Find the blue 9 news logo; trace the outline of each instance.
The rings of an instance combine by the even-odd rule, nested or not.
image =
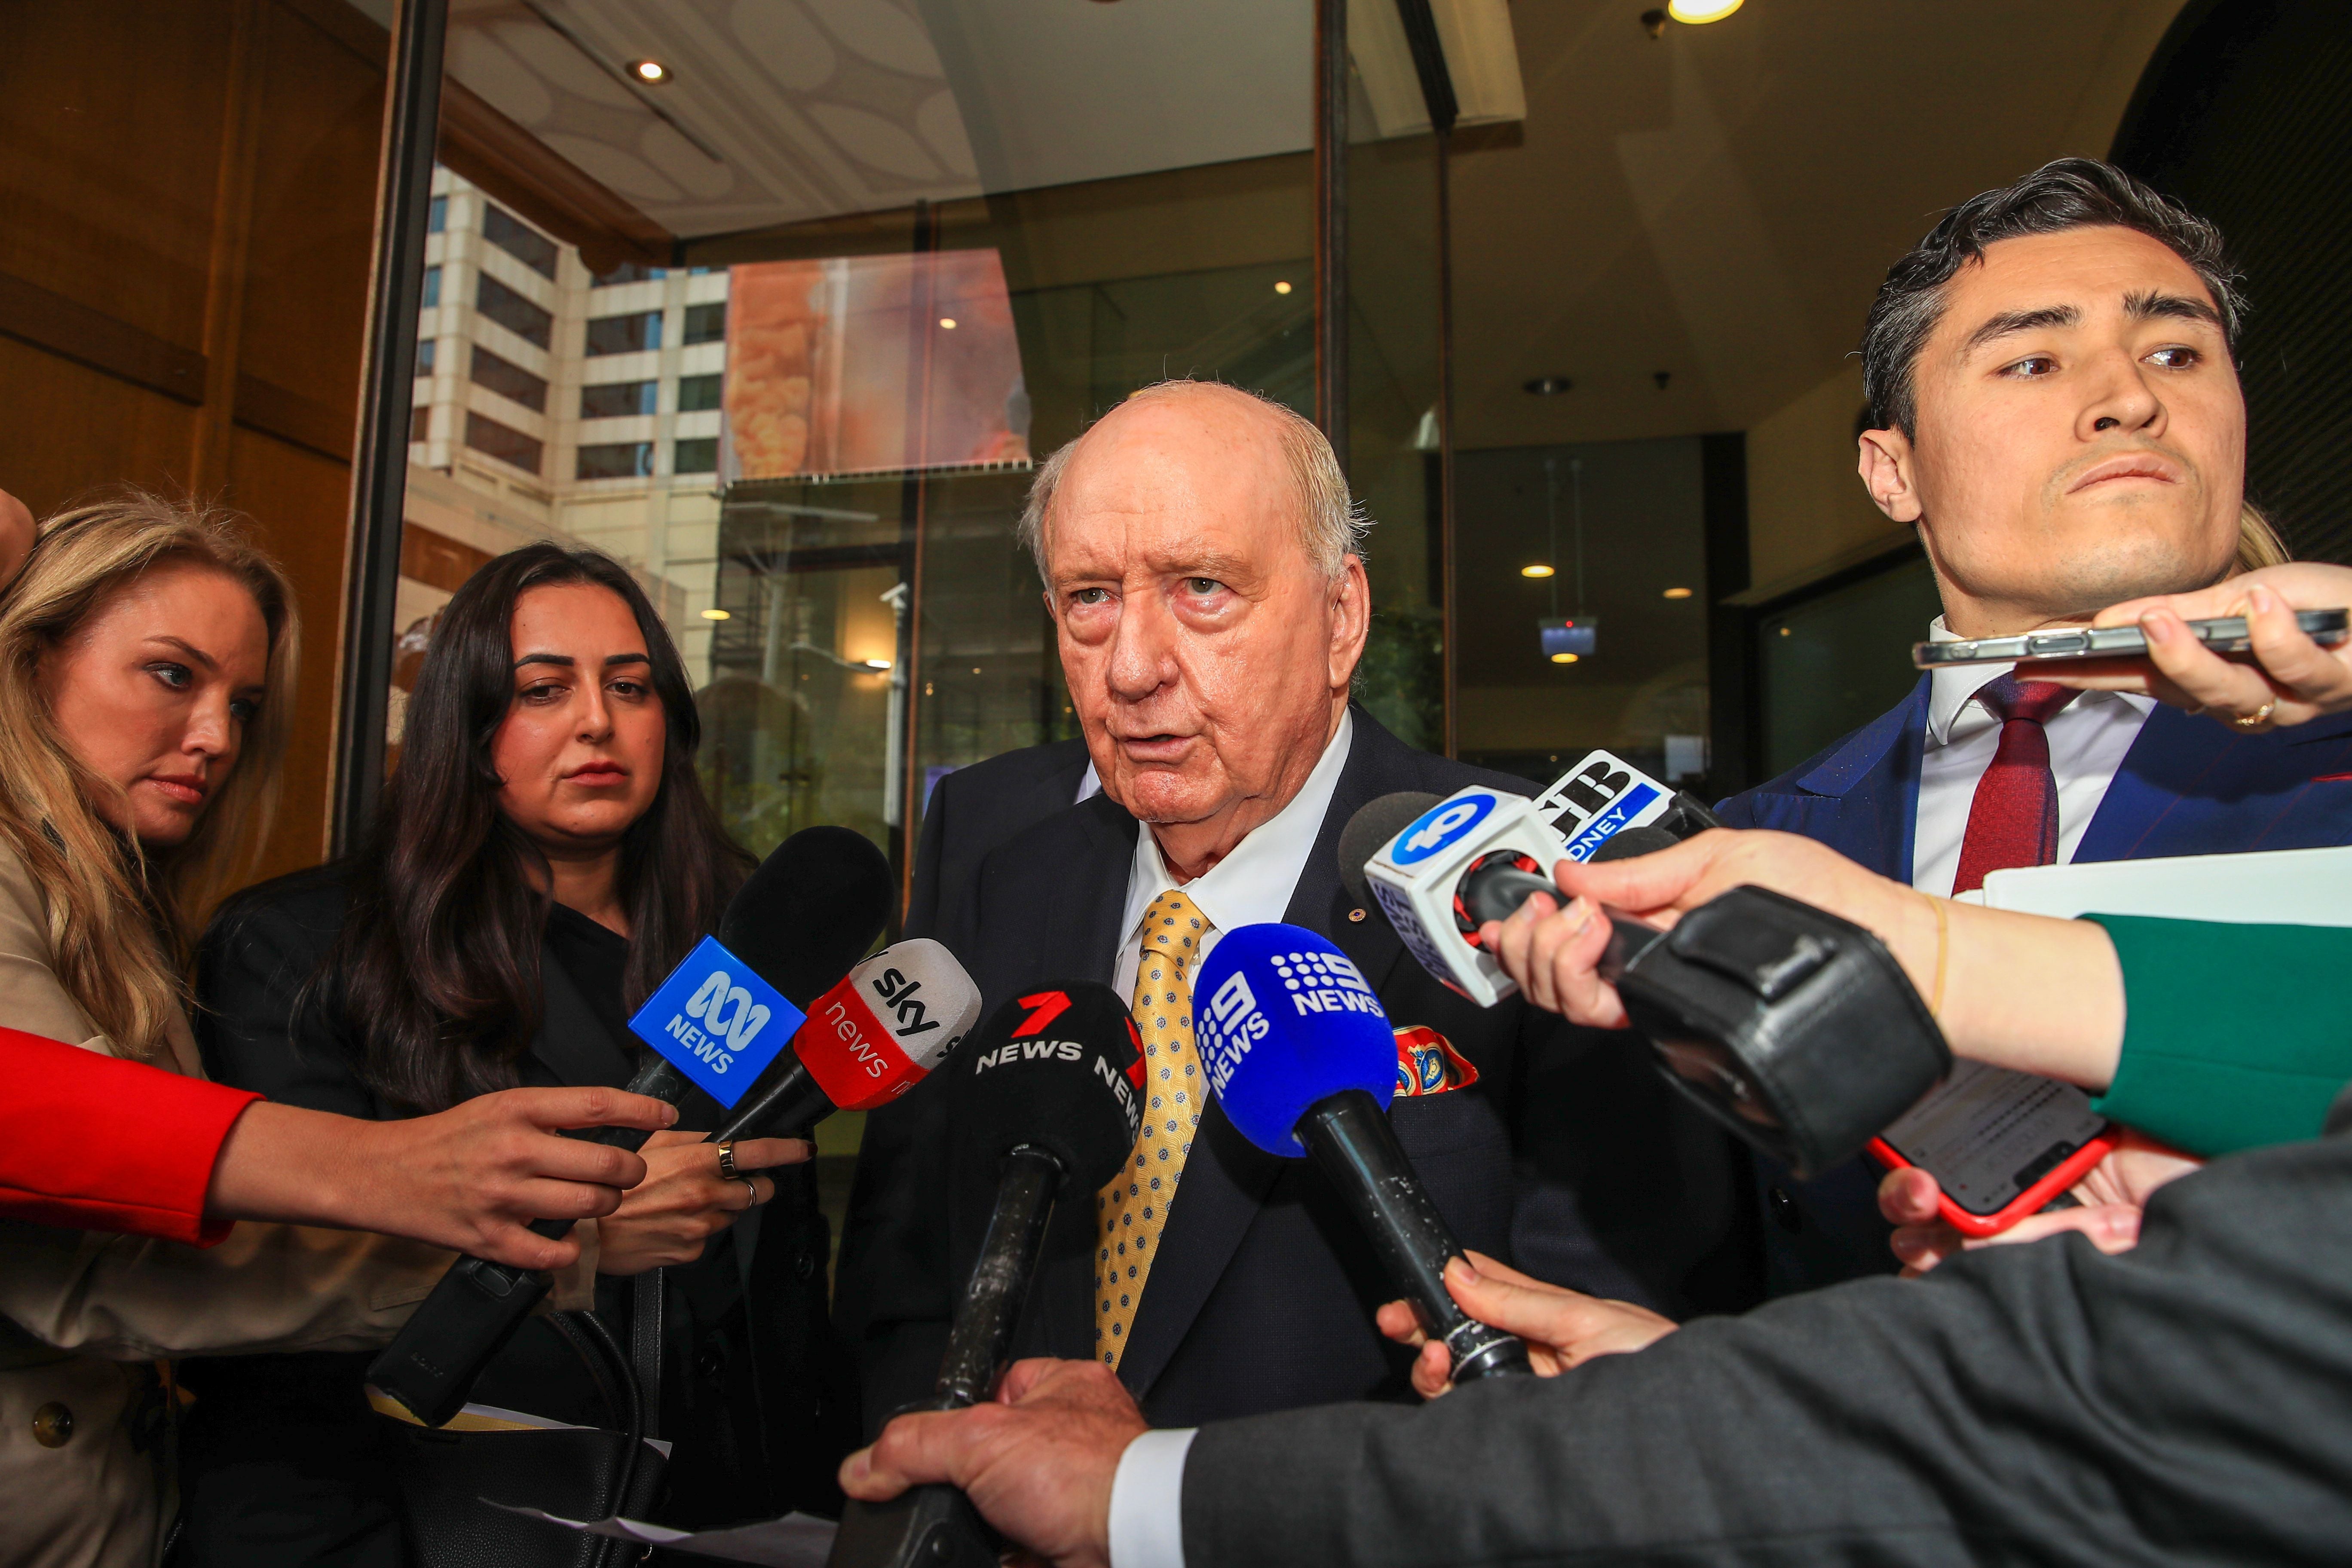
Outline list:
[[[1401,867],[1412,866],[1439,853],[1462,837],[1491,814],[1496,804],[1496,796],[1481,794],[1457,797],[1440,804],[1415,820],[1398,836],[1388,855],[1392,863]]]

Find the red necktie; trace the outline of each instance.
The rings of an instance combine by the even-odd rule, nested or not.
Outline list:
[[[2006,673],[1981,688],[1976,698],[2002,723],[1997,751],[1975,789],[1953,889],[1955,894],[1980,889],[1986,875],[1992,870],[2054,863],[2059,841],[2058,796],[2044,724],[2075,695],[2074,689],[2045,681],[2021,681]]]

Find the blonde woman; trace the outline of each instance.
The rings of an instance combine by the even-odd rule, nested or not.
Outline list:
[[[287,732],[298,640],[294,604],[284,574],[224,519],[138,494],[56,515],[42,527],[24,573],[0,601],[0,1019],[9,1026],[195,1077],[202,1071],[184,1006],[183,963],[210,903],[247,870],[264,836]],[[412,1241],[287,1226],[240,1225],[213,1248],[0,1221],[0,1564],[7,1568],[134,1568],[158,1560],[167,1510],[173,1397],[165,1358],[183,1352],[364,1348],[387,1339],[451,1258]],[[558,1279],[570,1305],[585,1304],[584,1279]]]

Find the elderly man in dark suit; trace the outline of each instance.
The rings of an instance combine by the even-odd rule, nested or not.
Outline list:
[[[1683,1310],[1682,1276],[1736,1220],[1727,1154],[1626,1054],[1514,1003],[1483,1010],[1442,987],[1409,957],[1384,920],[1344,891],[1335,858],[1339,834],[1359,807],[1392,791],[1526,785],[1405,747],[1348,698],[1370,619],[1358,517],[1320,431],[1281,405],[1228,387],[1179,381],[1142,391],[1042,466],[1022,530],[1037,560],[1086,749],[1037,747],[950,775],[930,808],[909,930],[940,938],[968,966],[991,1008],[1043,981],[1094,978],[1136,998],[1153,1098],[1134,1167],[1090,1203],[1061,1205],[1017,1348],[1108,1363],[1159,1422],[1186,1423],[1350,1398],[1405,1395],[1405,1363],[1372,1321],[1385,1290],[1375,1259],[1316,1170],[1256,1151],[1208,1100],[1190,1035],[1190,969],[1224,931],[1281,920],[1325,932],[1372,979],[1397,1030],[1444,1063],[1430,1092],[1399,1093],[1391,1121],[1438,1204],[1466,1243],[1586,1290]],[[985,1219],[986,1194],[948,1190],[944,1097],[920,1089],[869,1121],[843,1246],[836,1313],[860,1352],[869,1426],[928,1390]],[[1189,949],[1152,940],[1171,929],[1202,937]],[[1100,790],[1076,801],[1090,760]]]

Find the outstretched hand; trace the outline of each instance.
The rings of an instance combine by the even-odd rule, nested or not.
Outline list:
[[[1889,1241],[1906,1278],[1916,1278],[1957,1252],[1990,1246],[2021,1244],[2068,1232],[2081,1232],[2104,1253],[2127,1252],[2137,1241],[2145,1204],[2159,1186],[2201,1166],[2203,1162],[2124,1128],[2116,1148],[2071,1190],[2078,1206],[2029,1216],[1990,1237],[1969,1237],[1941,1218],[1938,1205],[1939,1186],[1931,1173],[1915,1167],[1889,1171],[1879,1184],[1878,1200],[1882,1215],[1897,1227]]]
[[[1598,1356],[1640,1351],[1676,1329],[1675,1321],[1633,1303],[1591,1297],[1538,1280],[1475,1251],[1448,1262],[1445,1272],[1446,1289],[1467,1316],[1517,1335],[1527,1344],[1531,1365],[1538,1375],[1552,1376]],[[1443,1343],[1428,1338],[1409,1303],[1398,1300],[1378,1309],[1377,1324],[1389,1338],[1421,1349],[1411,1375],[1415,1389],[1424,1399],[1436,1397],[1451,1388],[1452,1358]]]
[[[1055,1568],[1109,1568],[1109,1499],[1119,1462],[1129,1442],[1148,1428],[1139,1411],[1114,1373],[1099,1363],[1037,1359],[1018,1362],[1008,1371],[992,1403],[958,1411],[913,1413],[894,1418],[873,1446],[852,1454],[842,1465],[838,1479],[847,1496],[867,1502],[886,1502],[913,1486],[944,1482],[960,1488],[991,1525]]]

